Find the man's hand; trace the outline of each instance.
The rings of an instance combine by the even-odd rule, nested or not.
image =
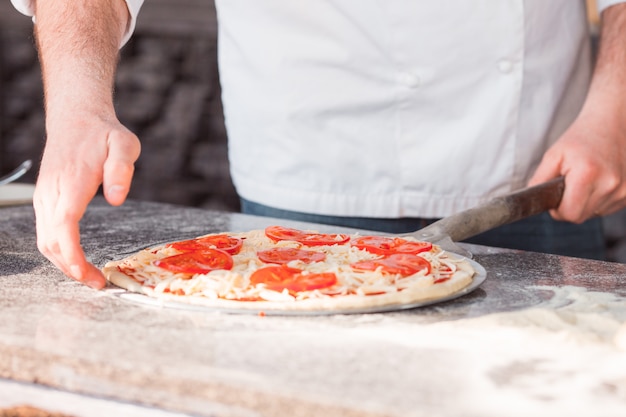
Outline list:
[[[79,222],[89,203],[102,183],[106,199],[113,205],[122,204],[129,190],[133,171],[133,165],[139,154],[140,146],[137,138],[119,123],[114,113],[112,93],[119,46],[128,24],[129,14],[124,0],[93,0],[86,2],[71,0],[36,1],[36,22],[35,30],[41,63],[45,92],[47,140],[34,196],[34,206],[36,215],[38,247],[42,253],[67,275],[94,288],[102,288],[106,283],[104,277],[96,267],[88,263],[80,245]]]
[[[561,175],[565,176],[565,190],[562,201],[558,209],[550,211],[554,219],[580,223],[594,216],[607,215],[626,207],[626,112],[626,48],[626,4],[619,4],[606,9],[602,14],[603,23],[598,60],[588,95],[582,110],[576,120],[555,144],[547,151],[528,185],[534,185]]]
[[[565,133],[547,152],[530,182],[530,186],[560,176],[565,175],[565,191],[559,208],[550,212],[555,219],[580,223],[594,216],[611,214],[626,206],[626,127],[617,122],[607,123],[605,115],[599,114],[581,114],[574,123]]]
[[[55,130],[60,136],[49,136],[42,161],[34,198],[34,205],[37,223],[37,242],[40,251],[67,275],[94,288],[103,288],[106,282],[101,272],[87,261],[80,245],[79,223],[90,201],[96,193],[101,183],[107,201],[114,206],[122,204],[128,193],[134,169],[134,163],[139,156],[140,146],[137,137],[126,129],[116,120],[103,120],[78,113],[66,118],[63,125]]]

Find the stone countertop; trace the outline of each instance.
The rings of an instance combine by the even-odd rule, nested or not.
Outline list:
[[[626,407],[626,353],[618,338],[626,335],[622,324],[626,319],[626,265],[475,246],[469,247],[487,271],[487,280],[473,293],[449,302],[401,312],[327,316],[256,316],[168,309],[135,304],[116,297],[113,290],[95,291],[68,279],[37,252],[32,207],[0,207],[0,378],[90,396],[200,416],[487,416],[622,415]],[[82,221],[82,242],[88,257],[98,266],[154,243],[221,231],[244,231],[278,223],[271,219],[152,203],[131,201],[119,208],[108,207],[102,200],[94,201]],[[284,225],[330,231],[328,227],[281,221]]]

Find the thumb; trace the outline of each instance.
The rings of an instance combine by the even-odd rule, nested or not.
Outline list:
[[[528,186],[533,186],[547,181],[556,178],[562,174],[561,157],[555,157],[548,151],[544,156],[541,162],[535,171],[533,175],[529,181]]]
[[[134,171],[134,163],[140,155],[140,143],[137,137],[129,131],[125,130],[115,130],[110,133],[108,140],[108,151],[106,160],[103,169],[103,189],[105,197],[109,203],[115,206],[121,205],[124,201],[129,191]]]

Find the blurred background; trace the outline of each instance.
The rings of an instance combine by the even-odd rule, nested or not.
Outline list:
[[[229,175],[225,127],[223,121],[216,57],[217,27],[213,0],[147,0],[142,10],[134,36],[122,50],[116,81],[116,107],[121,121],[142,140],[142,154],[137,164],[133,185],[130,194],[131,198],[234,211],[239,210],[239,203]],[[15,11],[8,0],[0,3],[0,173],[6,172],[28,158],[39,161],[44,145],[44,122],[41,77],[32,31],[32,21]],[[33,168],[24,181],[35,182],[37,170]]]
[[[142,155],[137,163],[130,198],[230,211],[239,211],[239,202],[230,178],[227,156],[227,139],[224,125],[217,68],[217,22],[213,0],[148,0],[144,4],[134,35],[121,52],[121,59],[116,78],[116,106],[120,120],[142,140]],[[8,0],[0,3],[0,174],[12,169],[25,159],[32,159],[36,166],[20,181],[34,183],[45,137],[41,76],[33,37],[31,20],[15,11]],[[626,262],[626,211],[605,218],[610,261]],[[596,41],[598,30],[598,17],[595,11],[595,0],[588,0],[592,38]]]

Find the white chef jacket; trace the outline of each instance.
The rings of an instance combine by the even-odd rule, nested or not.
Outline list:
[[[128,0],[127,4],[131,17],[126,33],[122,41],[123,46],[130,38],[135,28],[137,16],[144,0]],[[36,0],[11,0],[11,2],[18,11],[26,15],[33,17],[33,22],[35,22],[35,6]]]
[[[436,1],[374,0],[216,0],[219,23],[219,62],[232,177],[239,194],[246,199],[282,209],[328,215],[392,218],[401,217],[442,217],[475,205],[486,199],[525,185],[546,150],[574,120],[582,105],[592,72],[584,1],[563,0],[440,0]],[[142,0],[127,0],[134,20]],[[620,1],[598,1],[600,11]],[[28,1],[11,0],[24,12]]]

